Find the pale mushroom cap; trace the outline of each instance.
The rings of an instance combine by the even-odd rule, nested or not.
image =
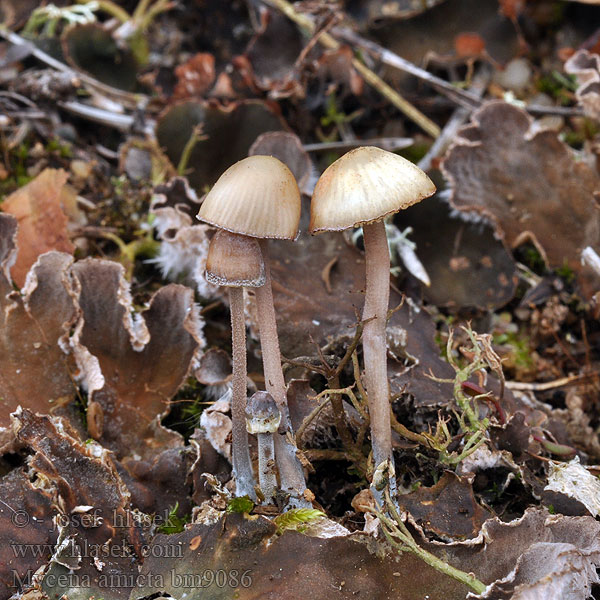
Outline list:
[[[301,207],[300,193],[295,178],[287,166],[274,157],[257,155],[246,158],[234,164],[224,172],[206,196],[198,214],[199,219],[223,229],[236,233],[258,238],[295,239],[298,233]]]
[[[387,215],[408,207],[433,194],[437,189],[426,174],[411,162],[393,153],[374,147],[359,147],[347,153],[328,167],[318,181],[313,194],[311,205],[311,218],[309,232],[314,233],[325,231],[338,231],[382,219]]]
[[[265,271],[263,258],[259,243],[256,239],[236,234],[223,230],[218,230],[212,239],[210,244],[206,262],[205,278],[209,283],[231,287],[259,287],[265,284]]]
[[[258,391],[248,399],[246,409],[246,425],[248,433],[252,434],[267,433],[275,433],[278,429],[281,419],[281,413],[273,397],[267,391]]]

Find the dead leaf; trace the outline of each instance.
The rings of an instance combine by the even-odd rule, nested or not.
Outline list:
[[[428,596],[432,600],[464,599],[467,589],[456,581],[443,576],[407,552],[395,560],[379,548],[381,554],[370,553],[361,536],[310,537],[294,531],[288,531],[273,540],[275,525],[263,516],[250,521],[239,514],[232,514],[213,525],[192,525],[187,531],[169,536],[159,535],[154,538],[150,555],[143,565],[141,573],[164,574],[163,590],[178,600],[197,600],[208,597],[223,600],[234,597],[241,599],[290,600],[307,597],[319,600],[335,597],[341,600],[363,597],[375,600],[411,600]],[[158,591],[156,587],[142,585],[131,595],[131,600],[137,600]],[[183,556],[176,559],[166,558],[166,550],[175,544],[183,549]],[[227,577],[220,582],[209,575],[221,573]],[[165,558],[152,558],[159,555]]]
[[[10,273],[19,287],[24,286],[26,274],[39,255],[50,250],[57,250],[72,254],[75,249],[69,238],[67,230],[68,220],[63,208],[66,198],[73,193],[66,185],[68,174],[60,169],[45,169],[32,181],[9,196],[2,204],[2,210],[16,217],[19,224],[19,229],[17,234],[18,258]]]
[[[235,162],[247,156],[249,148],[259,135],[268,131],[284,130],[288,128],[283,120],[268,103],[258,100],[231,102],[227,108],[209,101],[190,101],[174,105],[166,110],[157,121],[156,134],[159,144],[163,147],[173,164],[177,165],[183,150],[196,126],[201,125],[204,138],[197,142],[192,150],[188,164],[189,173],[188,178],[195,190],[204,190],[205,186],[214,184],[219,175]]]
[[[92,595],[113,600],[127,598],[132,584],[123,583],[134,579],[142,553],[143,531],[135,517],[129,510],[129,495],[113,464],[110,453],[97,445],[82,444],[69,428],[65,428],[61,423],[46,416],[38,416],[27,410],[19,410],[14,416],[15,431],[19,440],[35,452],[29,464],[31,470],[56,495],[61,511],[58,529],[62,543],[55,551],[44,576],[41,588],[52,597],[60,597],[63,593],[76,600],[86,600]]]
[[[419,523],[426,532],[432,533],[438,537],[447,541],[453,541],[473,538],[477,536],[485,520],[490,517],[491,513],[480,505],[475,498],[469,477],[460,477],[450,471],[446,471],[435,485],[431,487],[421,487],[412,493],[399,496],[398,501],[402,510],[408,510],[415,521]]]
[[[0,409],[0,449],[6,450],[13,440],[9,415],[20,406],[44,413],[52,412],[65,415],[70,414],[72,407],[67,406],[74,398],[77,390],[73,380],[75,365],[65,352],[68,347],[68,333],[76,314],[76,306],[69,294],[68,271],[73,259],[68,255],[57,252],[49,252],[39,257],[29,273],[22,295],[11,288],[10,281],[0,274]],[[4,275],[14,257],[14,240],[17,228],[15,218],[0,213],[0,262]]]
[[[102,444],[116,453],[117,457],[134,456],[151,459],[156,447],[166,448],[180,445],[181,441],[179,434],[160,427],[157,421],[168,412],[168,402],[183,383],[204,343],[202,331],[203,323],[193,302],[193,293],[191,289],[172,284],[162,288],[154,295],[147,310],[134,318],[131,313],[131,299],[121,266],[113,262],[91,259],[77,262],[71,270],[78,283],[75,293],[81,310],[72,340],[72,344],[90,399],[98,403],[102,409],[104,417]]]
[[[567,264],[577,275],[586,295],[596,290],[598,283],[586,282],[589,272],[581,264],[580,253],[587,246],[600,248],[600,213],[595,195],[600,192],[600,176],[584,163],[575,161],[568,147],[560,141],[554,132],[548,131],[531,132],[532,120],[523,110],[502,102],[488,102],[473,115],[472,123],[460,130],[458,140],[449,150],[443,162],[442,167],[452,186],[452,204],[459,210],[481,215],[495,224],[497,233],[511,248],[528,239],[532,240],[553,269]]]
[[[5,599],[22,590],[19,581],[28,581],[32,573],[47,562],[58,535],[57,529],[52,520],[59,510],[53,505],[52,495],[46,490],[34,486],[29,479],[25,468],[17,468],[3,477],[0,482],[0,522],[0,598]],[[42,551],[38,555],[34,550],[38,548]]]
[[[177,79],[177,83],[174,89],[172,97],[173,100],[180,100],[190,98],[196,98],[204,96],[214,83],[215,79],[215,60],[213,55],[209,53],[198,53],[193,56],[185,63],[176,67],[175,72]]]

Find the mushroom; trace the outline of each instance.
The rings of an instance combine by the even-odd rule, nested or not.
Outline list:
[[[209,248],[206,263],[205,278],[209,283],[229,287],[232,336],[233,377],[232,380],[232,465],[237,497],[246,495],[256,501],[254,488],[255,484],[249,452],[248,439],[245,422],[245,413],[247,393],[247,375],[246,342],[243,287],[259,287],[265,284],[264,263],[259,245],[256,239],[231,233],[224,230],[218,230],[212,239]]]
[[[394,465],[391,438],[390,406],[387,364],[386,324],[389,299],[390,258],[384,221],[385,217],[408,207],[433,194],[436,188],[424,172],[406,159],[375,147],[360,147],[347,153],[328,167],[318,181],[312,197],[310,231],[314,234],[326,231],[339,231],[362,225],[364,238],[366,269],[366,291],[363,312],[364,325],[362,339],[366,387],[368,396],[374,468],[388,461],[390,489],[395,492]],[[382,490],[371,489],[377,501],[382,502]]]
[[[198,215],[199,219],[224,230],[258,239],[264,262],[266,284],[256,289],[256,301],[266,389],[272,395],[280,410],[283,433],[275,435],[274,441],[281,488],[291,496],[291,504],[298,506],[310,505],[304,498],[306,487],[302,466],[296,454],[296,446],[284,432],[292,432],[287,406],[287,394],[281,363],[281,359],[272,294],[268,250],[268,239],[293,239],[297,238],[301,207],[300,192],[292,173],[283,163],[274,157],[255,155],[237,162],[224,172],[204,199]]]
[[[247,432],[257,436],[258,448],[258,459],[259,487],[264,497],[264,502],[268,504],[273,498],[277,482],[274,455],[274,445],[273,434],[277,432],[281,419],[281,413],[273,397],[268,392],[258,391],[249,400],[245,411]]]

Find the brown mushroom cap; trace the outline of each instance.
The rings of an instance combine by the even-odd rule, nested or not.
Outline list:
[[[311,210],[310,232],[337,231],[380,220],[387,215],[408,207],[433,194],[436,189],[429,177],[413,163],[393,153],[374,147],[360,147],[349,152],[337,160],[327,168],[318,181],[312,197]]]
[[[210,244],[206,262],[205,278],[209,283],[231,287],[260,287],[266,282],[263,256],[257,239],[235,234],[224,230],[218,230],[212,239]]]
[[[205,198],[198,214],[200,220],[232,232],[258,238],[293,239],[297,238],[301,206],[300,193],[295,178],[287,166],[274,157],[257,155],[246,158],[234,164],[222,174]]]

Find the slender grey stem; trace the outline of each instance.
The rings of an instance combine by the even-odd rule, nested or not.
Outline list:
[[[306,485],[302,466],[296,454],[297,448],[293,442],[291,426],[287,404],[287,394],[281,362],[281,358],[272,293],[270,267],[267,240],[260,240],[261,249],[263,253],[266,281],[264,285],[256,289],[257,310],[266,389],[274,398],[281,412],[281,429],[290,435],[274,434],[274,440],[276,457],[280,478],[281,490],[291,494],[293,503],[298,506],[311,507],[310,503],[303,498]]]
[[[366,267],[366,291],[363,315],[364,326],[362,340],[370,419],[372,450],[375,469],[388,459],[393,471],[394,463],[391,439],[391,412],[387,374],[387,352],[386,329],[389,300],[389,280],[390,258],[384,221],[363,225]],[[371,490],[377,501],[382,505],[383,501],[382,492],[376,490],[372,485]],[[395,481],[391,480],[390,489],[393,498],[395,489]]]
[[[263,494],[267,504],[272,500],[277,484],[275,458],[274,442],[272,433],[257,433],[258,449],[258,457],[259,471],[258,475],[259,481],[259,486]]]
[[[232,466],[236,487],[236,496],[243,496],[247,495],[256,502],[255,483],[250,456],[245,414],[247,398],[247,367],[245,322],[242,287],[229,287],[232,336],[233,380],[232,378],[233,389],[231,410],[232,414]]]

